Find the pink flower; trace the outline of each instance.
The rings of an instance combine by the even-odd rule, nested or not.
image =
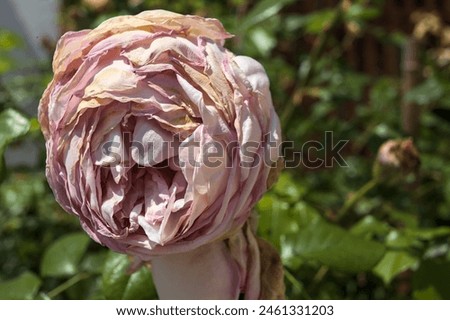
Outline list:
[[[143,12],[135,16],[120,16],[107,20],[95,29],[67,33],[60,39],[53,60],[54,78],[44,93],[39,106],[39,118],[46,141],[47,153],[47,178],[57,200],[66,211],[78,216],[82,227],[94,240],[116,251],[132,255],[143,261],[151,261],[158,292],[162,298],[237,298],[241,292],[248,298],[259,298],[259,252],[252,227],[247,222],[252,208],[268,188],[267,179],[279,158],[280,130],[279,121],[272,104],[267,76],[262,66],[250,57],[236,56],[223,48],[224,40],[231,37],[217,20],[157,10]]]

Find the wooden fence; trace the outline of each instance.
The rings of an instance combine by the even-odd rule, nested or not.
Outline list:
[[[399,75],[402,71],[401,63],[402,59],[401,50],[393,44],[388,44],[380,42],[373,34],[367,34],[362,37],[355,40],[352,46],[350,46],[346,52],[346,57],[349,63],[358,70],[373,75],[383,74],[388,75]],[[414,25],[411,19],[412,12],[423,11],[436,13],[442,20],[444,24],[450,25],[450,0],[386,0],[381,15],[377,20],[373,21],[373,25],[377,26],[381,26],[387,31],[391,33],[396,32],[402,32],[408,34],[412,32]],[[296,5],[296,11],[300,13],[306,13],[330,7],[336,6],[340,1],[336,0],[319,0],[315,1],[299,1]]]

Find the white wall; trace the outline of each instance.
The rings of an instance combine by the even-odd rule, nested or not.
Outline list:
[[[27,41],[29,53],[38,58],[45,58],[45,52],[41,46],[41,41],[44,36],[56,40],[58,36],[58,27],[57,25],[59,0],[0,0],[0,28],[7,28],[21,35]]]
[[[57,40],[58,36],[58,25],[57,25],[59,0],[0,0],[0,28],[5,28],[10,30],[21,36],[25,40],[26,46],[22,49],[14,51],[15,58],[20,61],[23,60],[27,66],[29,66],[47,57],[48,53],[42,48],[41,44],[43,37],[47,37],[51,40]],[[38,158],[38,151],[40,148],[31,142],[25,142],[19,145],[10,146],[5,154],[5,159],[7,167],[16,166],[32,166],[36,165]],[[22,107],[29,114],[36,116],[38,100],[28,105]],[[7,82],[9,77],[7,76],[0,80]]]

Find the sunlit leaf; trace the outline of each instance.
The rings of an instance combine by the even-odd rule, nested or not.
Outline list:
[[[401,249],[403,249],[413,247],[420,247],[421,243],[419,242],[415,236],[409,233],[403,232],[396,230],[392,230],[387,236],[385,242],[386,246],[390,248]]]
[[[389,284],[397,275],[406,270],[416,268],[418,265],[418,259],[403,251],[388,251],[383,258],[375,267],[372,271],[377,275],[383,280],[385,284]]]
[[[284,20],[286,27],[287,31],[291,32],[304,27],[307,25],[308,21],[308,16],[306,15],[294,15],[286,17],[285,22]]]
[[[2,54],[0,51],[0,74],[5,73],[9,71],[13,68],[14,64],[14,60],[13,62],[12,58],[5,54]]]
[[[380,10],[374,7],[366,7],[360,4],[352,4],[345,12],[345,18],[348,20],[354,20],[358,21],[363,20],[368,20],[373,19],[379,16],[380,12]]]
[[[450,243],[445,243],[447,242],[441,243],[436,241],[436,243],[430,244],[427,248],[423,255],[424,260],[425,259],[433,259],[445,256],[450,254]]]
[[[7,145],[13,142],[18,138],[24,135],[28,132],[30,125],[28,119],[18,112],[12,109],[6,109],[0,113],[0,181],[4,178],[5,174],[4,153]]]
[[[30,272],[25,272],[16,278],[6,281],[0,283],[0,300],[12,300],[33,299],[35,296],[41,284],[41,280],[34,274]]]
[[[21,174],[11,174],[9,178],[0,185],[0,206],[4,207],[11,217],[15,217],[26,214],[28,210],[32,209],[36,205],[36,201],[46,192],[45,181],[45,177],[43,173],[33,174]],[[12,231],[14,228],[12,225],[11,227]],[[19,229],[22,226],[18,225]]]
[[[12,142],[16,139],[26,134],[30,127],[29,120],[20,113],[12,109],[6,109],[0,113],[0,154],[7,145]]]
[[[276,44],[276,40],[273,35],[263,28],[258,28],[250,32],[250,38],[253,42],[255,46],[259,51],[261,55],[266,56],[268,56],[271,50],[274,48]]]
[[[267,193],[260,201],[257,205],[257,210],[260,214],[259,221],[259,233],[279,249],[280,245],[280,240],[283,234],[289,231],[294,232],[297,228],[296,224],[291,223],[292,218],[289,215],[290,204],[282,199],[280,199],[272,193]]]
[[[449,237],[450,235],[450,227],[436,227],[438,228],[433,228],[419,229],[413,230],[409,229],[409,233],[413,236],[414,236],[422,240],[432,240],[438,238],[445,237]]]
[[[292,175],[286,172],[282,172],[273,188],[273,191],[284,199],[285,198],[287,202],[293,203],[297,202],[306,191],[305,187],[300,184],[296,184],[293,179]]]
[[[324,10],[316,11],[308,15],[308,20],[305,26],[305,30],[309,33],[316,34],[326,31],[331,25],[337,14],[336,10],[330,9],[326,9]]]
[[[350,229],[351,233],[363,237],[370,238],[374,236],[384,236],[390,231],[391,227],[386,223],[378,220],[374,217],[369,215],[363,218]]]
[[[432,286],[429,286],[429,287],[422,289],[417,289],[413,291],[413,295],[414,299],[421,300],[442,300],[442,298],[438,291]]]
[[[121,254],[110,252],[108,257],[105,263],[102,280],[103,284],[103,294],[108,299],[122,299],[126,300],[130,299],[149,299],[157,297],[151,274],[148,268],[144,266],[137,271],[131,274],[128,271],[130,265],[130,261],[128,256]]]
[[[244,20],[240,23],[239,30],[241,32],[276,15],[282,8],[289,4],[294,2],[296,0],[264,0],[257,3],[253,9],[247,14]]]
[[[82,257],[85,253],[90,240],[86,234],[80,232],[67,235],[59,239],[54,243],[45,251],[41,264],[41,276],[61,277],[75,275],[79,270],[79,265]]]
[[[22,42],[19,36],[8,30],[0,28],[0,50],[3,50],[8,51],[21,45],[23,43]]]
[[[102,252],[98,252],[87,254],[82,261],[80,265],[80,268],[84,271],[95,274],[101,274],[103,270],[108,254],[108,251],[104,250],[100,251]]]
[[[15,48],[22,44],[20,37],[15,34],[11,31],[0,28],[0,74],[10,71],[14,67],[15,62],[10,51]]]
[[[40,125],[37,118],[31,118],[29,124],[30,122],[30,132],[36,132],[40,131]]]
[[[369,270],[378,263],[385,253],[385,249],[383,245],[377,242],[368,240],[354,235],[347,231],[337,226],[327,222],[313,209],[297,205],[294,209],[297,219],[293,220],[292,223],[298,223],[298,232],[286,235],[284,242],[282,246],[289,244],[294,250],[295,254],[299,255],[305,259],[315,260],[323,264],[336,269],[349,272],[356,272]]]

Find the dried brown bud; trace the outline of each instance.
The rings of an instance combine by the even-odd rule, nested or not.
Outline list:
[[[419,153],[415,147],[412,138],[407,139],[389,140],[380,146],[374,168],[374,174],[375,178],[387,179],[388,178],[395,178],[399,174],[403,176],[409,173],[415,172],[418,168],[420,164],[420,160]]]

